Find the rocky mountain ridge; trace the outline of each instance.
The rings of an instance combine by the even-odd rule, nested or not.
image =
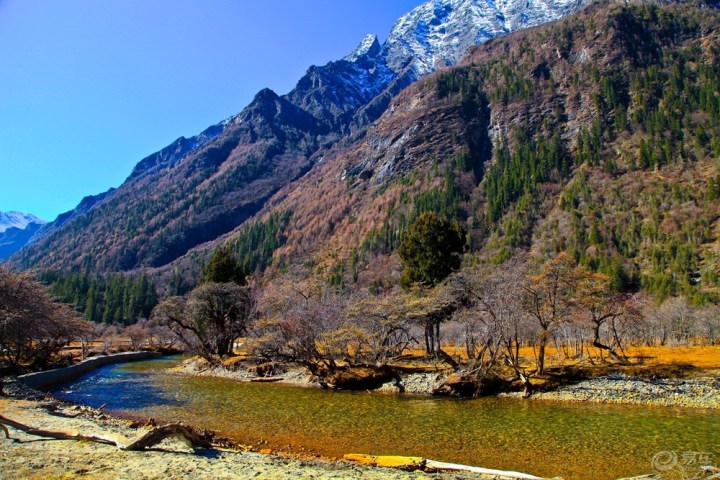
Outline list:
[[[352,289],[375,289],[396,284],[401,269],[395,250],[415,217],[428,209],[460,222],[467,232],[467,264],[494,264],[524,253],[542,262],[565,250],[581,263],[611,276],[617,289],[645,291],[662,299],[670,295],[686,295],[697,302],[718,297],[720,282],[720,134],[720,12],[697,5],[605,2],[593,5],[562,21],[495,39],[471,50],[464,64],[421,79],[394,98],[382,116],[359,137],[322,151],[322,161],[303,177],[279,190],[256,219],[210,246],[172,263],[172,270],[196,271],[209,250],[220,244],[230,245],[246,265],[271,265],[265,280],[304,264],[306,275],[319,275],[332,285]]]
[[[309,171],[322,156],[318,151],[330,147],[345,136],[362,135],[366,126],[380,117],[395,96],[421,76],[458,60],[470,46],[511,30],[556,19],[580,7],[580,1],[539,2],[485,2],[478,0],[430,0],[402,17],[393,28],[382,47],[374,36],[367,36],[356,50],[343,59],[320,67],[311,67],[293,90],[283,97],[265,89],[239,114],[188,139],[180,138],[164,149],[142,160],[120,188],[95,197],[96,201],[63,215],[64,222],[41,231],[34,243],[14,258],[20,265],[56,269],[114,271],[166,265],[194,247],[231,231],[260,210],[271,196]]]

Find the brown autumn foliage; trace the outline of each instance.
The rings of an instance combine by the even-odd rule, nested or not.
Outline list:
[[[49,295],[46,288],[35,280],[29,272],[15,273],[0,267],[0,360],[16,368],[44,368],[56,360],[61,349],[71,341],[80,340],[84,334],[92,329],[92,325],[70,306],[56,301]]]

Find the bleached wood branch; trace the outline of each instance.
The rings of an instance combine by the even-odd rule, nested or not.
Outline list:
[[[179,423],[169,424],[155,428],[131,440],[116,434],[103,434],[55,431],[39,429],[17,422],[0,415],[0,425],[8,438],[10,438],[8,426],[34,436],[66,440],[80,440],[113,445],[123,450],[134,451],[144,450],[157,444],[169,437],[176,437],[182,440],[190,446],[194,447],[211,448],[212,443],[209,435],[196,432],[192,427]]]

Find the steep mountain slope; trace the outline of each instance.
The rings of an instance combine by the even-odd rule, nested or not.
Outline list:
[[[468,262],[499,262],[525,250],[540,260],[565,250],[590,267],[610,274],[618,289],[643,289],[660,297],[683,293],[699,300],[717,297],[720,284],[720,32],[719,11],[690,5],[598,3],[563,21],[495,39],[473,50],[464,66],[443,71],[416,83],[394,99],[387,111],[360,137],[317,153],[323,160],[307,175],[278,192],[255,222],[239,229],[226,240],[248,265],[272,265],[270,276],[294,265],[304,264],[333,284],[362,288],[395,282],[398,264],[394,251],[414,217],[429,209],[460,221],[468,232]],[[192,267],[192,256],[177,264]]]
[[[365,127],[384,112],[393,97],[421,76],[441,66],[454,63],[473,45],[495,35],[558,18],[580,7],[580,0],[487,3],[482,0],[430,0],[400,19],[382,47],[374,36],[366,37],[355,51],[342,60],[320,67],[311,67],[290,93],[281,97],[268,90],[260,92],[252,103],[239,114],[189,139],[181,138],[161,151],[141,161],[127,180],[118,189],[93,198],[98,200],[61,216],[63,221],[42,230],[33,244],[14,257],[18,264],[53,269],[115,271],[166,265],[192,248],[229,232],[260,210],[275,192],[297,179],[323,157],[315,153],[346,136],[362,136]]]
[[[36,232],[48,223],[34,215],[12,211],[5,213],[0,211],[0,260],[4,260],[27,244]]]

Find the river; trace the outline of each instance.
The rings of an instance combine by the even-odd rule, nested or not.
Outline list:
[[[269,448],[318,453],[325,456],[340,457],[346,453],[413,455],[439,460],[569,479],[610,479],[653,472],[652,459],[662,452],[673,452],[679,460],[708,461],[697,454],[707,454],[716,466],[720,459],[720,411],[580,403],[563,403],[493,398],[466,400],[366,393],[331,392],[318,389],[277,384],[238,382],[221,378],[181,376],[165,373],[164,369],[177,363],[177,359],[168,358],[104,367],[73,382],[55,388],[52,393],[59,398],[94,407],[105,405],[105,410],[116,415],[134,418],[180,421],[214,430],[241,443],[264,444]]]

